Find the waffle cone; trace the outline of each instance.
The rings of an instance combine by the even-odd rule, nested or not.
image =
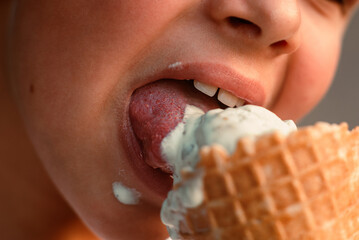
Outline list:
[[[200,171],[204,173],[203,184],[204,201],[198,207],[186,209],[183,220],[179,226],[179,235],[181,239],[205,240],[212,240],[216,239],[227,240],[239,239],[244,240],[282,240],[287,239],[324,240],[359,239],[359,129],[348,131],[347,124],[331,125],[324,123],[319,123],[314,126],[303,128],[285,137],[278,133],[263,136],[254,140],[250,138],[245,138],[240,140],[234,153],[230,155],[220,146],[203,147],[200,152],[200,160],[195,171],[181,173],[184,182],[190,179]],[[174,191],[179,188],[183,182],[174,186]]]

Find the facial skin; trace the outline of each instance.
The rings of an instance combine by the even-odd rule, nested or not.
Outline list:
[[[257,82],[264,90],[263,106],[273,111],[285,119],[300,119],[317,104],[329,87],[337,66],[343,34],[356,2],[347,2],[344,12],[340,3],[326,0],[239,0],[235,1],[217,0],[164,0],[108,1],[92,0],[20,0],[14,3],[6,38],[5,75],[30,140],[50,177],[66,200],[85,223],[99,236],[106,239],[165,239],[167,234],[159,219],[159,212],[163,198],[145,184],[131,166],[129,157],[124,146],[124,138],[130,98],[135,90],[147,83],[148,76],[178,62],[185,63],[218,64]],[[141,192],[140,204],[131,206],[120,204],[112,194],[112,184],[115,180]],[[235,24],[237,19],[245,19],[253,24]]]

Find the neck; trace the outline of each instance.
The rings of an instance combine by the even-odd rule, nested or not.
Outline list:
[[[5,80],[4,67],[5,51],[4,51],[7,21],[10,5],[10,1],[6,0],[0,2],[0,117],[0,151],[1,155],[0,162],[0,196],[1,200],[0,209],[1,214],[0,223],[0,239],[49,239],[53,238],[54,234],[76,219],[75,215],[70,209],[51,182],[36,154],[26,133],[22,121],[15,104],[11,96],[9,86]]]

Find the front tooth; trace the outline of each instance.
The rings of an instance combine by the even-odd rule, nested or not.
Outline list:
[[[218,89],[218,87],[217,87],[203,83],[199,82],[195,80],[194,81],[194,87],[198,90],[211,97],[213,97],[216,93]]]
[[[245,100],[238,98],[238,100],[236,104],[235,105],[236,107],[240,107],[244,105],[245,101]]]
[[[220,89],[218,95],[218,100],[224,104],[230,107],[235,107],[238,102],[239,98],[238,98],[232,94],[227,91],[223,89]]]

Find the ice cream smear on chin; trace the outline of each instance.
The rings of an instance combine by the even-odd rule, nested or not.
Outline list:
[[[238,108],[216,109],[211,110],[205,113],[200,109],[191,105],[187,105],[185,111],[183,120],[162,140],[161,147],[161,152],[164,158],[168,163],[173,172],[174,185],[181,181],[180,174],[181,171],[192,171],[199,160],[199,151],[202,147],[217,144],[225,148],[229,154],[233,153],[236,147],[238,140],[244,137],[255,137],[277,131],[281,132],[283,135],[287,135],[291,132],[296,130],[297,128],[294,122],[290,120],[283,121],[276,115],[265,108],[253,105],[246,105]],[[162,222],[167,226],[170,232],[177,228],[185,209],[198,206],[203,202],[202,185],[202,177],[200,173],[199,175],[189,181],[186,181],[180,188],[175,191],[170,191],[165,201],[162,206],[161,215]]]
[[[117,200],[123,204],[128,205],[135,205],[139,203],[139,201],[141,194],[135,189],[127,187],[120,182],[114,182],[112,185],[113,193]]]

